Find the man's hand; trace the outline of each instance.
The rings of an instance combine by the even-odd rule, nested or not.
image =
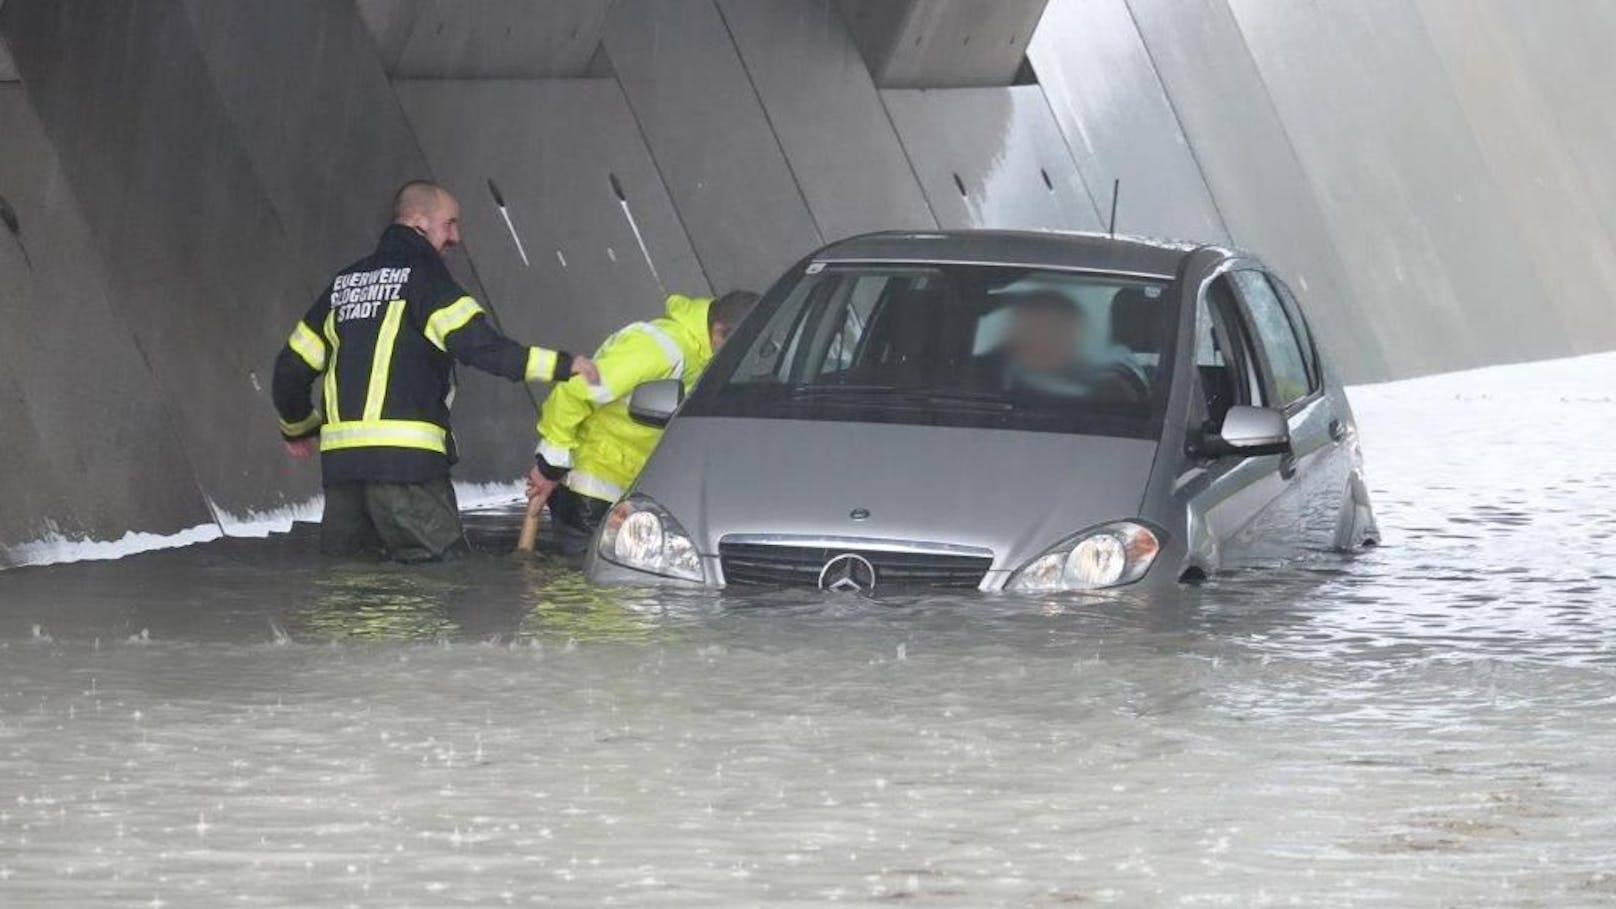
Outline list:
[[[284,446],[288,455],[297,460],[308,460],[317,452],[317,438],[305,438],[284,442]]]
[[[598,385],[600,380],[600,375],[595,363],[588,356],[578,355],[573,358],[571,366],[572,374],[583,376],[589,385]]]
[[[536,551],[541,513],[558,482],[547,480],[535,465],[530,471],[527,484],[528,503],[526,507],[524,519],[516,548],[518,552],[530,553]]]
[[[529,501],[529,512],[535,512],[545,504],[560,482],[545,478],[536,466],[531,469],[527,479],[526,493]]]

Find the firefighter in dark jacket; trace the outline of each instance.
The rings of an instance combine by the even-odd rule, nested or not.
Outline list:
[[[288,452],[305,459],[319,447],[325,492],[321,549],[327,555],[356,556],[382,553],[401,562],[432,561],[467,551],[449,472],[456,456],[449,418],[455,361],[513,381],[559,382],[578,374],[593,384],[599,378],[590,359],[562,352],[520,345],[495,329],[479,304],[454,281],[441,254],[459,241],[459,205],[451,194],[431,182],[414,181],[401,188],[394,201],[394,218],[373,254],[340,271],[298,324],[276,360],[273,394]],[[319,407],[311,402],[311,386],[323,377]]]

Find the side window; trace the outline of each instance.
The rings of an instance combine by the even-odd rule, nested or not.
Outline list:
[[[1198,301],[1197,306],[1195,345],[1195,363],[1199,369],[1224,368],[1228,365],[1223,346],[1215,332],[1207,297],[1203,294]]]
[[[1280,296],[1300,343],[1311,381],[1310,388],[1315,391],[1319,390],[1323,384],[1322,367],[1318,360],[1318,349],[1309,327],[1294,293],[1285,282],[1270,274],[1268,279]]]
[[[759,338],[735,374],[746,382],[781,383],[788,381],[789,368],[795,357],[799,324],[807,311],[802,299],[812,293],[824,291],[824,280],[803,280],[791,291],[791,296],[773,311]]]
[[[861,276],[855,280],[846,301],[841,324],[832,336],[824,359],[819,370],[819,375],[824,375],[844,371],[853,365],[871,315],[885,288],[891,279],[885,276]]]
[[[1261,347],[1266,374],[1269,407],[1285,408],[1309,395],[1313,388],[1312,376],[1294,328],[1277,293],[1261,271],[1241,270],[1232,274],[1248,311],[1254,332]]]
[[[1226,276],[1220,276],[1212,281],[1198,299],[1195,335],[1195,362],[1206,401],[1207,418],[1213,426],[1220,426],[1229,407],[1260,401],[1261,389],[1240,319],[1234,293]]]

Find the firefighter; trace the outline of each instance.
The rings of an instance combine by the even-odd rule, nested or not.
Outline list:
[[[528,485],[529,500],[548,500],[564,553],[580,555],[610,508],[631,485],[655,447],[661,431],[634,421],[628,411],[628,399],[635,387],[646,382],[677,377],[689,391],[721,345],[757,303],[758,294],[734,290],[715,300],[674,295],[667,298],[665,315],[652,321],[630,324],[609,337],[596,352],[600,382],[590,385],[576,378],[556,386],[542,407],[538,429],[540,439]]]
[[[449,473],[457,455],[449,418],[455,361],[513,381],[560,382],[575,378],[582,384],[598,378],[589,358],[519,344],[499,333],[479,304],[452,278],[442,255],[459,241],[459,205],[449,191],[428,181],[412,181],[397,191],[391,224],[383,233],[375,252],[338,273],[297,325],[275,363],[273,395],[288,453],[302,459],[320,451],[325,495],[321,547],[326,555],[349,557],[382,553],[403,562],[434,561],[468,552]],[[311,404],[311,386],[323,376],[319,407]]]

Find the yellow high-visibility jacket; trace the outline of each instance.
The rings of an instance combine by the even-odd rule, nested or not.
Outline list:
[[[600,385],[590,385],[579,375],[555,386],[542,408],[538,428],[540,440],[536,454],[541,472],[553,478],[565,470],[564,484],[577,493],[605,501],[617,501],[632,484],[657,444],[662,430],[635,422],[629,415],[628,401],[633,389],[645,382],[673,378],[682,380],[688,393],[714,354],[707,319],[712,299],[672,295],[666,299],[666,316],[629,325],[610,336],[593,356],[600,374]]]

